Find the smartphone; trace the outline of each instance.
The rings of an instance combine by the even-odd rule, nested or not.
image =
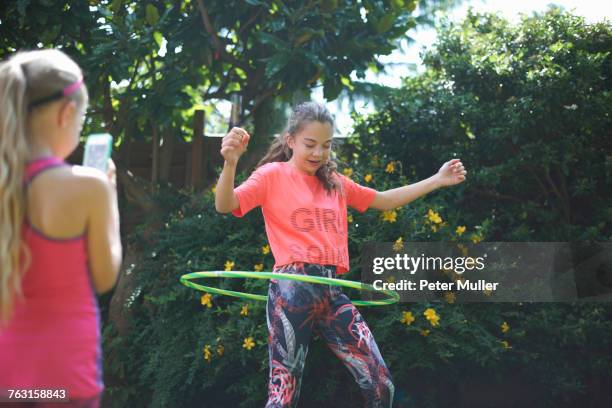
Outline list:
[[[85,145],[83,161],[83,166],[92,167],[99,169],[105,173],[108,171],[108,162],[112,151],[113,139],[111,135],[107,133],[102,134],[93,134],[88,137]]]
[[[241,95],[237,94],[233,94],[231,97],[231,108],[229,124],[229,131],[232,128],[240,125],[240,120],[242,99]]]

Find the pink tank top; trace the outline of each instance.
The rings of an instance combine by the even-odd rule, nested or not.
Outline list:
[[[31,253],[31,264],[25,273],[22,283],[23,299],[15,301],[13,317],[5,327],[0,329],[0,389],[65,389],[70,399],[91,397],[103,391],[100,338],[99,311],[90,276],[85,235],[64,239],[57,239],[47,236],[29,223],[27,218],[23,228],[23,238]],[[28,163],[25,183],[29,184],[38,174],[50,168],[68,165],[61,160],[51,156]]]

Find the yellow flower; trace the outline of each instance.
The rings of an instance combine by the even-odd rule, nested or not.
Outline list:
[[[428,220],[433,223],[438,224],[442,223],[442,219],[439,214],[431,209],[429,209],[427,216]]]
[[[353,173],[353,169],[349,168],[345,168],[343,171],[343,173],[346,177],[350,177]]]
[[[225,262],[224,269],[226,271],[231,271],[233,268],[235,264],[233,261],[228,260],[228,261]]]
[[[475,244],[476,244],[482,241],[482,236],[475,234],[474,233],[471,237],[471,241]]]
[[[458,236],[460,236],[466,231],[466,227],[464,226],[458,226],[455,231]]]
[[[415,317],[413,316],[412,312],[408,311],[404,311],[403,313],[402,311],[402,316],[401,323],[408,325],[415,321]]]
[[[211,190],[213,194],[216,193],[216,186],[217,185],[213,186]]]
[[[245,316],[249,315],[248,314],[248,305],[243,305],[240,312],[240,315]]]
[[[419,332],[421,336],[425,337],[429,335],[430,331],[428,330],[420,330],[420,332]]]
[[[354,220],[352,215],[348,215],[347,219],[348,223],[352,223],[353,221]]]
[[[505,333],[509,331],[509,325],[504,321],[501,326],[501,329],[503,333]]]
[[[450,304],[452,304],[455,302],[456,298],[456,296],[454,292],[445,292],[444,295],[445,300]]]
[[[370,174],[368,174],[364,177],[364,181],[367,183],[371,182],[373,178],[374,177]]]
[[[397,214],[398,213],[394,210],[388,210],[390,211],[385,211],[382,213],[383,221],[386,221],[392,223],[396,222]]]
[[[211,303],[212,295],[208,293],[205,294],[201,296],[201,303],[203,306],[207,306],[209,308],[213,307],[212,306],[212,301]]]
[[[393,248],[395,251],[399,251],[403,249],[404,245],[402,236],[401,238],[400,236],[395,242],[393,246]]]
[[[508,341],[504,340],[500,341],[504,349],[508,349],[513,348],[509,345]]]
[[[220,344],[217,347],[216,351],[219,356],[222,356],[224,353],[224,346]]]
[[[389,162],[386,167],[385,171],[388,173],[393,173],[395,169],[394,164],[393,162]]]
[[[252,337],[247,337],[246,339],[245,337],[243,344],[243,348],[248,349],[246,350],[251,350],[255,345],[254,341]]]
[[[262,247],[262,254],[265,255],[269,254],[270,252],[270,247],[267,243],[266,245]]]
[[[204,358],[207,362],[210,362],[212,358],[212,354],[210,350],[210,345],[206,345],[203,350]]]
[[[263,271],[263,267],[264,267],[263,263],[258,263],[260,264],[255,264],[254,266],[254,270],[257,271]]]
[[[440,318],[437,314],[435,310],[431,308],[429,308],[425,310],[423,314],[433,327],[438,326]]]

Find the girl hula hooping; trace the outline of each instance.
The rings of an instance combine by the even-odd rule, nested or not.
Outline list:
[[[103,388],[99,312],[94,290],[101,294],[114,286],[122,258],[114,169],[111,161],[108,175],[95,169],[68,165],[63,160],[77,147],[88,100],[88,95],[80,67],[59,49],[18,53],[0,64],[0,382],[0,400],[10,397],[7,390],[55,390],[53,397],[68,400],[67,407],[98,407]],[[42,402],[34,406],[46,406]]]
[[[217,211],[241,217],[255,207],[261,206],[268,240],[275,259],[274,272],[332,277],[349,272],[347,220],[347,205],[361,212],[369,208],[388,210],[402,206],[438,188],[461,183],[467,173],[459,158],[446,162],[434,176],[417,183],[381,192],[359,185],[336,171],[337,166],[330,158],[334,125],[333,117],[324,106],[310,102],[294,107],[286,131],[275,140],[267,153],[247,180],[236,189],[234,183],[237,162],[246,149],[250,135],[242,128],[234,128],[223,138],[221,150],[225,163],[216,188],[215,202]],[[299,397],[301,378],[311,336],[316,333],[348,368],[363,393],[367,407],[390,407],[393,401],[394,387],[391,375],[380,353],[374,338],[362,316],[339,287],[278,279],[270,281],[267,306],[269,377],[267,408],[295,407]]]

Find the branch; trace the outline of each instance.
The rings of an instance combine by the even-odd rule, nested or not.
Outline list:
[[[209,92],[212,86],[212,82],[206,91],[203,96],[204,100],[215,98],[219,98],[225,95],[225,90],[230,82],[230,78],[232,71],[236,68],[233,65],[223,77],[222,81],[217,90],[213,92]]]
[[[567,221],[571,223],[571,202],[568,191],[567,184],[567,180],[560,166],[555,167],[560,180],[561,187],[561,191],[565,199]]]
[[[240,37],[247,28],[256,21],[264,10],[263,8],[260,8],[257,13],[254,14],[240,29],[237,34],[237,37]],[[245,43],[246,45],[246,40]]]
[[[275,94],[282,89],[282,85],[281,84],[281,88],[277,89],[273,88],[271,88],[264,92],[260,97],[256,99],[252,109],[252,111],[255,111],[261,103],[262,104],[267,99]]]
[[[131,87],[134,81],[136,76],[138,73],[138,69],[141,62],[139,57],[137,60],[135,65],[133,74],[129,81],[128,88],[131,89]]]
[[[203,0],[197,0],[198,8],[202,17],[203,23],[205,28],[207,32],[212,38],[213,43],[217,51],[220,53],[223,51],[223,48],[215,29],[213,27],[207,10],[204,5]]]
[[[109,76],[105,74],[104,78],[103,89],[103,105],[102,112],[105,123],[106,123],[107,131],[111,131],[111,127],[114,122],[114,110],[112,104]]]
[[[550,174],[548,170],[545,173],[546,179],[550,185],[552,187],[553,191],[562,204],[562,209],[566,219],[569,223],[569,208],[568,201],[561,192],[560,192]]]
[[[567,181],[565,176],[560,166],[556,166],[556,168],[555,169],[558,175],[561,182],[561,191],[565,199],[569,201],[569,196],[567,186]]]
[[[206,8],[204,4],[203,0],[197,0],[198,9],[199,9],[205,29],[208,34],[212,39],[213,44],[219,56],[228,62],[238,67],[239,67],[245,71],[249,70],[249,66],[241,61],[240,61],[226,51],[224,46],[218,36],[216,31],[211,22],[210,17]]]

